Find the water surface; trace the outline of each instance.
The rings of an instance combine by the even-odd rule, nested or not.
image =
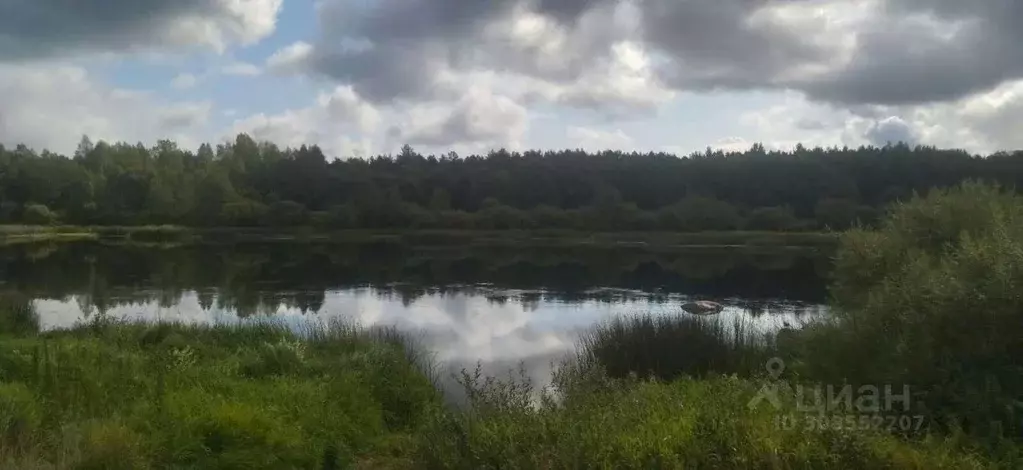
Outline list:
[[[275,243],[157,247],[92,242],[11,246],[0,249],[0,278],[4,291],[29,297],[37,310],[40,329],[68,327],[102,313],[116,318],[197,323],[245,321],[274,317],[295,325],[339,315],[367,326],[394,326],[417,335],[436,355],[436,359],[449,371],[482,363],[488,373],[499,373],[525,364],[525,370],[540,386],[548,380],[550,363],[570,351],[580,334],[602,320],[628,314],[680,314],[679,304],[690,299],[707,299],[725,303],[724,319],[745,319],[762,328],[775,328],[826,313],[824,278],[830,263],[825,255],[789,250],[750,252],[746,250],[663,250],[585,247],[548,249],[523,247],[412,247],[396,245]]]

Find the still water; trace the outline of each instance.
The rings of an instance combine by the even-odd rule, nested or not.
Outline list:
[[[747,319],[762,328],[775,328],[824,314],[825,278],[830,265],[826,254],[787,250],[754,253],[735,250],[662,250],[582,247],[564,248],[494,247],[416,247],[376,244],[327,244],[265,243],[151,247],[95,242],[20,245],[0,248],[0,286],[4,292],[27,296],[36,308],[41,329],[68,327],[101,313],[117,318],[198,323],[246,321],[274,317],[295,325],[339,315],[367,326],[394,326],[414,334],[435,353],[437,361],[449,372],[481,363],[486,372],[498,374],[521,366],[539,386],[548,381],[551,362],[571,351],[578,335],[602,320],[631,313],[680,314],[679,304],[690,299],[710,299],[727,305],[721,317]]]

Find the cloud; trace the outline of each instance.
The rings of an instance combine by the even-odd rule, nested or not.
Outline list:
[[[1015,22],[1023,16],[1023,2],[1001,0],[979,0],[966,3],[943,0],[890,0],[881,4],[873,21],[858,31],[856,50],[849,62],[821,79],[806,84],[806,90],[815,98],[845,103],[910,104],[949,101],[994,88],[1000,84],[1023,76],[1023,53],[1017,45],[1023,40],[1023,32]]]
[[[0,65],[0,137],[0,142],[10,145],[22,143],[37,149],[48,149],[59,153],[71,154],[83,133],[96,140],[122,141],[151,143],[163,138],[175,139],[184,147],[197,146],[206,131],[207,119],[213,105],[206,102],[165,103],[148,93],[115,89],[99,83],[82,68],[58,64],[38,63],[30,65]]]
[[[230,44],[252,44],[269,35],[275,30],[277,16],[283,0],[82,0],[70,2],[63,0],[9,0],[0,4],[0,61],[27,60],[61,57],[70,57],[89,52],[134,52],[171,47],[200,46],[222,51]]]
[[[167,106],[157,111],[157,122],[160,128],[170,131],[179,130],[188,130],[207,123],[213,105],[207,101],[202,103],[182,103]]]
[[[299,41],[291,44],[279,50],[270,56],[266,61],[266,67],[272,71],[284,73],[291,73],[300,71],[306,64],[309,59],[313,49],[312,45],[303,41]]]
[[[630,149],[634,143],[633,139],[620,129],[612,131],[608,131],[593,129],[582,127],[570,126],[567,131],[567,135],[575,148],[580,148],[589,151],[599,151],[611,149],[626,150]]]
[[[942,103],[919,105],[845,107],[814,102],[805,96],[793,92],[789,93],[781,104],[745,113],[739,121],[746,131],[746,141],[760,141],[773,148],[790,148],[800,142],[807,146],[858,145],[884,145],[889,142],[901,141],[945,148],[961,148],[977,154],[987,154],[1001,150],[1023,148],[1023,138],[1018,123],[1023,121],[1023,80],[1016,80],[1001,85],[989,91]]]
[[[290,110],[275,115],[257,114],[237,120],[225,134],[224,138],[230,138],[239,133],[247,133],[256,139],[270,141],[283,146],[297,147],[308,144],[318,144],[328,156],[369,156],[375,151],[371,136],[376,132],[381,120],[379,110],[356,95],[351,87],[339,86],[330,92],[321,94],[312,106]]]
[[[878,146],[883,146],[890,143],[893,144],[902,142],[910,145],[914,145],[919,141],[915,130],[911,124],[896,116],[891,116],[875,122],[871,123],[864,133],[864,138],[873,145]]]
[[[627,42],[628,30],[635,27],[635,12],[608,2],[564,2],[534,1],[482,2],[462,0],[386,0],[365,5],[343,0],[326,0],[320,4],[320,36],[312,43],[297,43],[278,52],[268,61],[277,68],[299,69],[352,85],[360,95],[375,103],[408,103],[461,98],[466,77],[490,74],[500,84],[514,84],[533,99],[553,100],[566,105],[592,108],[595,103],[645,108],[657,105],[666,92],[658,84],[640,44]],[[519,100],[522,96],[504,89],[499,92]]]
[[[625,44],[645,62],[642,86],[669,87],[677,91],[738,90],[795,90],[817,101],[844,105],[914,105],[957,100],[1023,76],[1023,50],[1017,47],[1023,35],[1012,19],[1023,17],[1023,3],[1004,0],[977,0],[967,8],[953,0],[787,0],[722,0],[711,2],[667,0],[598,0],[584,1],[512,0],[494,3],[465,0],[384,0],[368,3],[345,0],[323,0],[320,10],[320,32],[316,39],[279,58],[300,58],[307,71],[350,84],[370,101],[435,99],[450,93],[439,77],[487,71],[512,77],[523,76],[540,82],[539,89],[575,88],[593,82],[613,83],[614,68],[605,66]],[[600,102],[613,106],[619,97],[633,93],[590,93],[576,99],[567,93],[537,92],[534,97],[561,100],[559,104],[591,106]]]
[[[461,99],[453,104],[434,103],[415,106],[402,113],[408,117],[391,130],[391,138],[415,145],[423,145],[436,148],[468,146],[499,147],[518,147],[528,127],[528,113],[524,107],[507,96],[494,94],[492,90],[481,87],[473,87],[468,90]]]
[[[243,131],[260,140],[269,140],[281,145],[294,147],[304,144],[318,144],[328,156],[365,157],[381,153],[391,153],[407,143],[427,152],[446,152],[454,150],[461,153],[484,152],[496,148],[520,148],[528,126],[528,113],[522,105],[507,96],[495,93],[489,87],[477,85],[468,88],[460,99],[453,101],[434,101],[411,104],[377,105],[364,99],[350,86],[339,86],[330,92],[321,94],[312,105],[271,115],[260,113],[237,120],[223,135],[229,137]]]
[[[974,152],[987,153],[1003,150],[1023,148],[1023,134],[1019,123],[1023,122],[1023,80],[1016,80],[1001,85],[987,92],[976,94],[959,100],[928,106],[912,107],[905,110],[905,114],[920,134],[920,142],[935,146],[964,148]]]
[[[257,76],[262,73],[262,69],[255,65],[244,62],[234,62],[223,66],[220,70],[220,74],[231,76]]]

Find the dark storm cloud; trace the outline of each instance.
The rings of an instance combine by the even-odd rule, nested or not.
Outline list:
[[[1005,81],[1023,76],[1023,53],[1018,46],[1023,39],[1023,31],[1016,24],[1023,16],[1023,2],[1016,0],[973,0],[968,2],[947,0],[890,0],[886,5],[883,16],[868,30],[859,33],[860,44],[850,64],[821,79],[800,84],[813,98],[839,103],[912,104],[952,100],[992,88]]]
[[[814,42],[818,35],[798,29],[824,26],[810,22],[796,27],[776,19],[754,18],[765,9],[796,2],[814,6],[815,0],[516,0],[492,1],[464,0],[385,0],[354,6],[353,0],[329,0],[321,15],[322,36],[315,44],[311,65],[317,72],[354,84],[358,91],[373,101],[423,97],[437,92],[433,78],[444,71],[477,68],[513,72],[568,84],[606,57],[614,42],[624,38],[609,19],[604,32],[600,28],[578,29],[583,18],[601,9],[609,10],[623,3],[635,6],[640,22],[630,38],[642,43],[660,59],[656,65],[658,79],[680,90],[732,89],[792,89],[805,92],[813,99],[845,105],[872,104],[915,104],[956,99],[1023,76],[1023,29],[1016,25],[1023,17],[1023,0],[885,0],[856,33],[856,45],[847,64],[836,63],[835,46]],[[523,5],[555,21],[570,37],[570,47],[556,65],[536,59],[545,51],[515,48],[485,40],[485,29]],[[340,46],[346,38],[366,39],[375,47],[354,52]]]
[[[489,20],[507,13],[512,3],[471,0],[382,0],[360,5],[348,0],[335,0],[324,4],[320,12],[321,35],[310,58],[310,65],[318,72],[339,80],[352,83],[359,94],[373,101],[417,97],[429,94],[433,87],[431,79],[448,65],[462,61],[459,56],[473,45],[472,40],[479,28]],[[369,41],[371,47],[353,51],[343,44],[350,39]]]
[[[689,1],[667,0],[648,0],[642,3],[644,38],[648,45],[673,59],[662,71],[667,81],[682,89],[705,88],[752,88],[771,87],[777,75],[798,63],[822,61],[825,52],[813,45],[805,43],[798,33],[784,29],[749,25],[747,19],[759,8],[769,3],[746,0]]]
[[[506,43],[484,41],[484,29],[509,16],[518,8],[527,7],[555,21],[558,26],[572,30],[582,28],[577,22],[588,12],[614,6],[617,0],[515,0],[493,1],[465,0],[385,0],[367,4],[358,4],[350,0],[331,0],[320,11],[321,34],[309,59],[309,65],[316,72],[353,85],[361,95],[374,102],[435,97],[438,92],[432,79],[445,70],[481,69],[516,72],[560,82],[575,80],[589,64],[609,53],[615,31],[611,26],[595,28],[573,36],[571,55],[560,56],[554,64],[541,62],[528,48],[524,51]],[[368,42],[372,47],[354,50],[346,45],[353,40]]]
[[[64,55],[85,50],[124,50],[140,46],[153,39],[154,34],[163,31],[169,20],[185,15],[214,15],[223,8],[214,0],[31,0],[1,0],[0,5],[0,60],[35,58]]]
[[[584,13],[595,6],[600,0],[534,0],[531,4],[537,11],[549,16],[561,23],[566,24],[572,24]]]

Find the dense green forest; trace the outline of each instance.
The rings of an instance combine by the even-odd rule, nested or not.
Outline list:
[[[795,230],[844,229],[858,222],[870,226],[887,203],[935,187],[947,187],[967,179],[993,180],[1012,187],[1023,180],[1023,152],[980,157],[961,151],[898,144],[881,147],[796,149],[790,152],[768,151],[758,143],[745,152],[712,151],[681,157],[664,153],[585,152],[580,150],[514,153],[499,149],[484,156],[423,156],[407,145],[398,156],[331,160],[316,146],[286,149],[239,134],[232,144],[201,145],[194,153],[164,139],[154,146],[92,142],[85,136],[72,157],[17,146],[14,150],[0,146],[0,223],[103,225],[177,224],[193,226],[315,226],[327,228],[439,228],[469,229],[552,228],[595,230]]]

